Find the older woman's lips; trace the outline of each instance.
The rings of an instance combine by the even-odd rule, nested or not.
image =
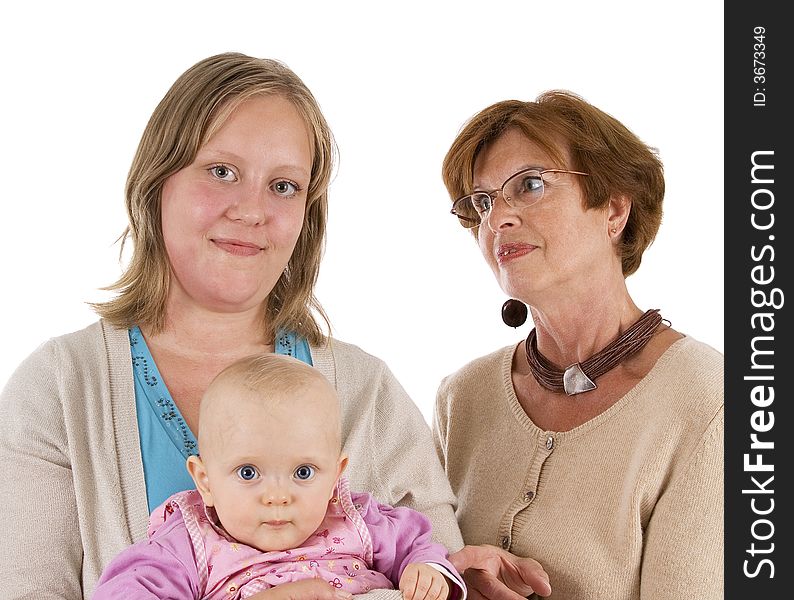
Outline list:
[[[536,246],[530,244],[520,243],[507,243],[499,246],[496,253],[496,257],[499,264],[503,264],[528,254],[537,248]]]
[[[262,249],[259,245],[252,243],[234,239],[212,239],[212,242],[221,249],[228,253],[238,256],[253,256],[259,253]]]

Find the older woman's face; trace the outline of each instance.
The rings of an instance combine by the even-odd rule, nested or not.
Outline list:
[[[479,226],[478,241],[482,252],[502,288],[509,296],[533,305],[545,299],[552,300],[558,295],[577,298],[586,297],[594,280],[610,265],[614,265],[615,257],[608,235],[607,210],[584,210],[580,175],[555,173],[544,175],[545,191],[541,201],[529,207],[516,209],[509,206],[499,193],[486,221]],[[519,129],[508,130],[482,150],[474,164],[474,190],[492,191],[500,188],[505,180],[518,171],[529,168],[547,169],[558,168],[541,148],[526,137]],[[562,168],[572,168],[569,163]]]
[[[261,96],[244,101],[198,153],[193,163],[171,176],[164,184],[162,196],[162,230],[172,272],[170,306],[199,306],[213,311],[238,312],[258,308],[271,291],[287,264],[302,228],[312,163],[311,143],[306,123],[290,102],[278,96]]]

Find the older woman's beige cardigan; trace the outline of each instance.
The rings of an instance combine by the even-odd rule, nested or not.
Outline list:
[[[517,554],[537,559],[549,574],[554,600],[664,600],[674,598],[717,600],[723,598],[723,355],[712,348],[686,336],[668,349],[644,379],[605,412],[566,433],[539,429],[522,409],[512,385],[511,366],[516,346],[507,347],[470,363],[443,381],[438,394],[435,432],[437,446],[458,501],[457,515],[466,544],[500,544]],[[569,398],[570,403],[587,403],[587,393]]]
[[[24,598],[77,600],[89,597],[103,567],[124,547],[146,536],[148,512],[135,408],[132,365],[127,331],[100,321],[80,331],[47,341],[20,365],[0,395],[0,529],[7,539],[0,550],[0,597],[6,600]],[[463,546],[454,515],[454,499],[434,450],[430,430],[418,409],[382,361],[349,344],[332,339],[323,347],[311,348],[314,365],[336,386],[342,403],[345,449],[351,458],[347,474],[353,488],[370,492],[383,503],[410,506],[427,514],[433,522],[435,538],[453,551]],[[371,592],[367,597],[400,598],[399,592]]]

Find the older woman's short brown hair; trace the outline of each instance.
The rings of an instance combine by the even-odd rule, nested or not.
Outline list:
[[[256,95],[277,95],[290,101],[305,119],[313,147],[313,158],[303,226],[287,268],[269,295],[264,315],[271,335],[283,328],[305,336],[311,343],[320,343],[324,337],[313,315],[314,310],[328,325],[328,320],[314,293],[324,243],[327,218],[327,191],[335,161],[336,152],[332,134],[316,100],[301,79],[285,65],[275,60],[255,58],[238,53],[224,53],[209,57],[193,65],[178,78],[155,109],[144,131],[126,182],[126,202],[129,224],[122,237],[123,241],[132,240],[133,252],[129,265],[118,281],[106,289],[119,293],[113,300],[93,305],[99,315],[118,326],[147,325],[158,331],[164,326],[166,301],[170,283],[170,269],[161,227],[161,197],[163,185],[168,177],[192,163],[199,150],[222,125],[240,103]]]
[[[552,166],[586,172],[591,176],[579,179],[584,191],[586,208],[604,207],[611,197],[626,196],[632,203],[630,214],[622,235],[620,250],[624,277],[634,273],[640,265],[643,253],[653,241],[661,223],[664,192],[663,166],[654,149],[646,145],[620,122],[569,91],[553,90],[541,94],[534,103],[511,100],[498,102],[482,110],[466,123],[454,141],[444,160],[442,172],[445,185],[453,200],[471,192],[476,158],[484,146],[496,139],[509,128],[516,127],[558,163]],[[565,149],[570,153],[572,164],[565,164]]]

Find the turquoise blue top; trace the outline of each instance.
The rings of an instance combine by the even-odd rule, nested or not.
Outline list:
[[[197,454],[197,441],[194,434],[188,427],[165,385],[138,326],[129,329],[129,335],[134,376],[136,409],[149,512],[175,493],[196,487],[185,468],[185,461],[189,455]],[[276,338],[275,353],[293,356],[312,366],[310,350],[307,340],[292,333],[281,332]]]

